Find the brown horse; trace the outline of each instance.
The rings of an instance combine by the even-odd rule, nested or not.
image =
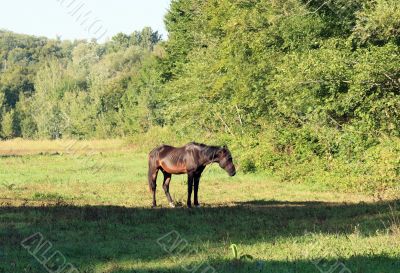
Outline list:
[[[194,185],[194,204],[197,208],[199,206],[198,197],[198,189],[201,175],[207,165],[218,161],[220,167],[226,171],[230,176],[234,176],[236,174],[236,170],[232,160],[232,157],[230,152],[226,146],[221,147],[217,146],[209,146],[192,142],[182,147],[178,148],[166,145],[163,145],[152,150],[149,155],[149,165],[148,176],[149,188],[153,196],[153,207],[156,207],[156,182],[158,171],[161,170],[164,175],[163,188],[169,203],[171,207],[175,207],[169,191],[169,186],[172,174],[188,174],[188,189],[187,206],[191,208],[191,199],[192,189]]]

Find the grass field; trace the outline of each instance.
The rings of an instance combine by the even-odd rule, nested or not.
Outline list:
[[[207,169],[200,184],[199,198],[203,208],[191,209],[181,206],[173,209],[167,207],[167,201],[161,187],[157,187],[159,208],[150,209],[151,197],[147,189],[146,173],[147,155],[136,151],[122,141],[68,142],[39,142],[18,140],[0,143],[0,273],[47,272],[46,266],[56,272],[61,265],[71,263],[80,272],[126,273],[131,272],[220,272],[335,273],[339,272],[366,273],[400,273],[400,200],[377,200],[362,194],[334,192],[312,185],[284,183],[262,174],[238,174],[232,178],[216,166]],[[185,176],[172,176],[171,193],[178,204],[185,204],[186,194]],[[237,245],[238,256],[235,260],[230,247],[233,243]],[[49,243],[35,250],[40,238]],[[30,240],[25,239],[35,234]]]

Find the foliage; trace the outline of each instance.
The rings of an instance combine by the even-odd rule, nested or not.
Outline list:
[[[2,136],[7,139],[9,139],[14,137],[18,134],[17,130],[18,131],[16,119],[16,115],[14,110],[10,110],[10,111],[5,113],[3,116],[3,118],[1,124],[2,132]]]

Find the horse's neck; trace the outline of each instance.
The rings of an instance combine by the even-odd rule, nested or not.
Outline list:
[[[210,164],[216,162],[218,162],[218,158],[217,153],[219,149],[216,147],[208,147],[207,149],[209,150],[205,151],[205,164]]]

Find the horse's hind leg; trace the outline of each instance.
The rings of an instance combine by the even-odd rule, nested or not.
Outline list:
[[[169,186],[171,179],[171,174],[167,173],[168,172],[163,172],[164,176],[163,188],[165,193],[170,206],[172,207],[176,207],[175,206],[173,202],[173,201],[169,192]]]
[[[154,207],[156,207],[156,183],[158,171],[158,169],[153,167],[149,166],[148,176],[149,188],[152,193],[153,200],[152,205]]]

